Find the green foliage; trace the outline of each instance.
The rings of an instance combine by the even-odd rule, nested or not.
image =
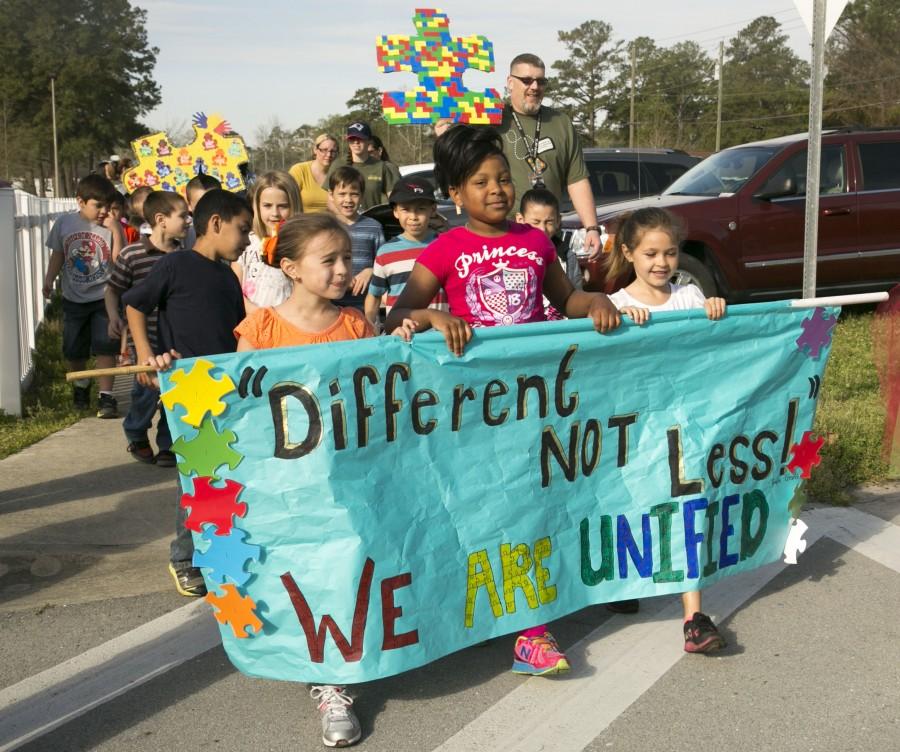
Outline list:
[[[10,455],[77,421],[85,416],[72,408],[72,387],[64,381],[66,368],[61,349],[61,302],[57,297],[38,333],[34,358],[34,376],[30,388],[23,396],[23,417],[19,418],[0,413],[0,458]]]
[[[569,112],[586,146],[595,144],[598,130],[597,115],[607,104],[607,87],[612,74],[620,63],[623,43],[612,39],[612,27],[605,22],[593,20],[585,22],[571,31],[558,31],[558,39],[566,46],[567,58],[555,61],[551,66],[557,73],[552,82],[552,98]]]
[[[648,37],[639,37],[628,44],[628,54],[622,57],[617,76],[610,82],[610,95],[607,107],[607,126],[617,137],[618,143],[628,143],[629,133],[631,89],[631,55],[633,50],[635,63],[635,147],[670,147],[686,149],[704,149],[714,126],[715,104],[714,62],[695,42],[683,42],[668,48],[660,48]]]
[[[744,28],[726,45],[723,81],[725,94],[723,98],[723,147],[803,131],[808,126],[808,90],[809,66],[795,55],[787,44],[788,38],[781,30],[780,24],[773,17],[761,16]]]
[[[158,49],[147,46],[146,11],[132,6],[127,0],[43,0],[39,4],[26,0],[0,0],[0,103],[3,107],[10,152],[15,161],[3,167],[9,176],[18,178],[44,160],[49,164],[52,155],[50,79],[55,78],[58,139],[61,159],[88,159],[90,155],[108,152],[139,135],[145,129],[137,120],[159,102],[160,90],[152,75]]]
[[[873,359],[872,312],[844,311],[834,331],[832,351],[825,373],[813,431],[827,439],[821,451],[822,463],[813,469],[812,476],[805,486],[809,496],[818,500],[836,503],[848,503],[850,487],[861,483],[883,479],[887,469],[882,457],[882,443],[885,415],[877,374]]]
[[[900,37],[900,0],[856,0],[846,7],[830,38],[826,51],[828,74],[826,80],[823,122],[829,126],[854,125],[873,127],[896,126],[900,118],[900,58],[897,54],[897,41]]]

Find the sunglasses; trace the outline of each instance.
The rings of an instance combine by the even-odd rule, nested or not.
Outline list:
[[[336,154],[338,153],[338,149],[327,149],[316,146],[316,150],[324,154],[328,153],[332,154]]]
[[[518,80],[527,88],[536,83],[541,88],[547,87],[548,79],[545,77],[537,77],[537,78],[526,76],[518,76],[510,73],[509,76]]]

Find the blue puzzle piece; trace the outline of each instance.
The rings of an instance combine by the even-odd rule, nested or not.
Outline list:
[[[209,545],[204,551],[194,550],[193,565],[204,569],[206,576],[214,582],[221,583],[228,579],[241,587],[254,575],[243,569],[249,561],[258,559],[261,551],[260,546],[245,543],[248,532],[234,527],[229,534],[224,536],[216,535],[216,526],[206,526],[201,536]]]

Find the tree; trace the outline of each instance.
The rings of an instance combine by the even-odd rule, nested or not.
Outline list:
[[[551,66],[557,73],[552,82],[552,98],[571,114],[574,123],[588,145],[595,144],[598,128],[598,113],[606,107],[608,81],[621,59],[623,42],[611,40],[612,27],[604,22],[591,20],[570,31],[558,31],[558,38],[565,46],[568,52],[567,59],[555,61]]]
[[[709,123],[715,104],[712,76],[715,64],[695,42],[683,42],[668,48],[660,48],[648,37],[639,37],[631,42],[618,65],[618,75],[610,82],[606,125],[618,143],[627,144],[629,133],[631,89],[632,85],[631,53],[634,49],[635,65],[634,82],[635,98],[636,145],[647,147],[674,147],[686,149],[706,148],[709,140]]]
[[[897,40],[900,36],[900,0],[856,0],[846,7],[830,38],[826,50],[828,74],[825,84],[825,98],[823,122],[832,125],[888,126],[897,124],[900,119],[900,59],[896,54]]]
[[[736,34],[726,46],[723,76],[723,146],[731,145],[805,130],[808,124],[808,95],[809,65],[797,57],[787,44],[788,36],[782,32],[779,22],[768,16],[760,16]]]
[[[18,161],[9,163],[9,177],[20,177],[50,162],[52,151],[51,108],[49,92],[50,79],[55,78],[58,136],[61,160],[86,163],[141,134],[146,129],[137,120],[159,101],[160,90],[152,75],[158,49],[147,46],[146,11],[132,6],[127,0],[43,0],[38,4],[27,0],[0,0],[0,98],[4,106],[8,134],[21,148]]]
[[[381,92],[373,86],[355,90],[353,96],[345,103],[349,111],[347,118],[348,123],[358,119],[371,124],[382,118]]]

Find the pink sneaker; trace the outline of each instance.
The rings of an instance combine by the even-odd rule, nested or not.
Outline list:
[[[515,658],[512,668],[513,673],[531,675],[547,675],[560,673],[569,670],[570,666],[565,655],[560,649],[556,641],[548,631],[537,637],[518,636],[514,649]]]

